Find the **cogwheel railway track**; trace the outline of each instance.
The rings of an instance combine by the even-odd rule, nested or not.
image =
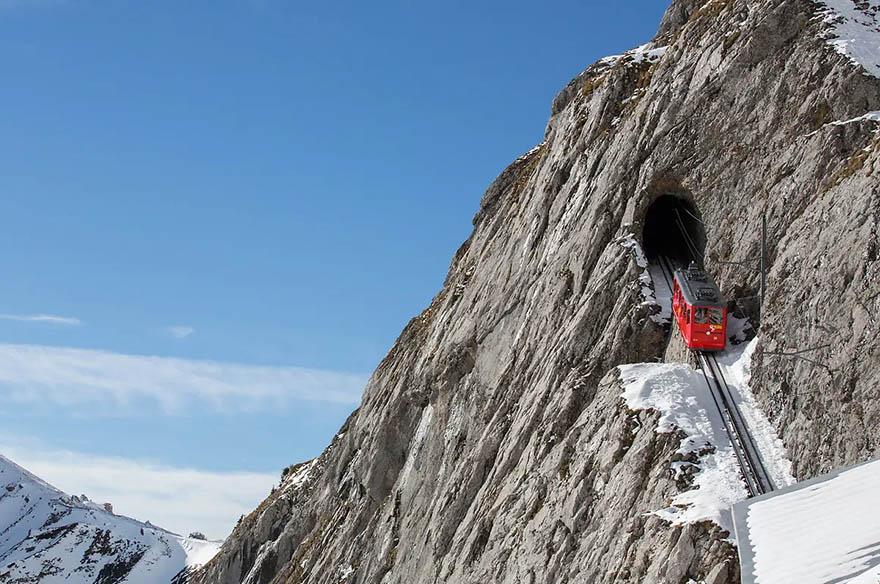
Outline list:
[[[758,449],[727,382],[714,354],[705,352],[697,352],[698,362],[721,415],[732,445],[736,454],[750,497],[761,495],[776,489],[762,460]]]
[[[761,495],[775,490],[775,486],[762,460],[758,449],[714,353],[705,351],[693,351],[728,435],[739,465],[750,497]],[[659,257],[659,263],[668,287],[672,291],[675,265],[669,257]]]

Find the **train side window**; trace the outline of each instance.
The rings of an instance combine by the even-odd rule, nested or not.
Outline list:
[[[704,307],[696,307],[695,310],[695,314],[694,319],[696,323],[701,324],[707,324],[709,321],[708,309]]]
[[[709,309],[709,321],[711,324],[720,325],[723,323],[723,313],[721,309],[717,308]]]
[[[688,306],[686,306],[684,315],[685,317],[685,322],[690,323],[691,321],[691,308]]]

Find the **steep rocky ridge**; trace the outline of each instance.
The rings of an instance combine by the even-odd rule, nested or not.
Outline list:
[[[739,581],[734,549],[720,528],[709,522],[672,526],[653,514],[689,485],[668,472],[680,436],[656,433],[657,413],[629,411],[620,398],[621,387],[612,370],[618,364],[662,358],[664,330],[649,317],[657,307],[643,303],[636,252],[646,214],[659,196],[672,194],[692,203],[705,227],[707,264],[729,297],[755,296],[759,279],[754,270],[718,262],[751,260],[759,252],[761,214],[768,217],[770,278],[753,365],[753,390],[785,441],[800,478],[875,455],[877,422],[878,266],[877,122],[862,115],[880,109],[880,81],[828,44],[829,24],[821,4],[804,0],[685,0],[673,2],[653,43],[619,57],[604,59],[577,76],[555,99],[544,142],[508,167],[487,190],[474,219],[474,233],[455,255],[443,288],[424,312],[412,321],[371,378],[361,406],[319,459],[291,469],[281,487],[239,525],[216,558],[196,577],[200,583],[423,583],[703,582],[717,584]],[[815,348],[800,358],[775,354]]]

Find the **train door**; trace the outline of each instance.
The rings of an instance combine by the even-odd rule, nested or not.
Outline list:
[[[688,345],[691,345],[692,336],[693,320],[692,307],[683,302],[683,315],[682,332]]]
[[[676,319],[680,318],[682,305],[681,299],[682,301],[681,289],[678,282],[678,278],[673,278],[673,297],[672,302],[673,314],[675,315]]]

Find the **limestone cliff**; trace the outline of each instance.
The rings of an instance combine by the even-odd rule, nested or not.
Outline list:
[[[877,234],[880,211],[875,170],[880,170],[876,117],[863,115],[880,109],[880,81],[830,43],[835,18],[823,4],[804,0],[680,0],[673,3],[652,43],[621,56],[601,60],[576,77],[555,99],[544,142],[509,166],[483,195],[471,235],[453,259],[445,285],[428,308],[410,323],[372,377],[361,406],[318,460],[290,469],[281,487],[239,525],[216,558],[195,578],[202,583],[479,583],[534,584],[574,582],[737,583],[736,552],[719,527],[707,522],[673,526],[652,515],[684,487],[668,470],[680,438],[655,432],[657,414],[627,410],[612,370],[618,364],[660,359],[666,332],[649,317],[656,308],[644,303],[632,239],[649,247],[642,230],[657,198],[672,194],[698,217],[693,236],[726,294],[746,299],[758,293],[759,278],[753,268],[718,261],[749,262],[759,252],[762,213],[769,222],[769,284],[753,366],[755,393],[787,445],[800,478],[873,456],[876,443],[880,293]],[[874,18],[877,2],[835,0]],[[808,361],[782,354],[808,349]]]

